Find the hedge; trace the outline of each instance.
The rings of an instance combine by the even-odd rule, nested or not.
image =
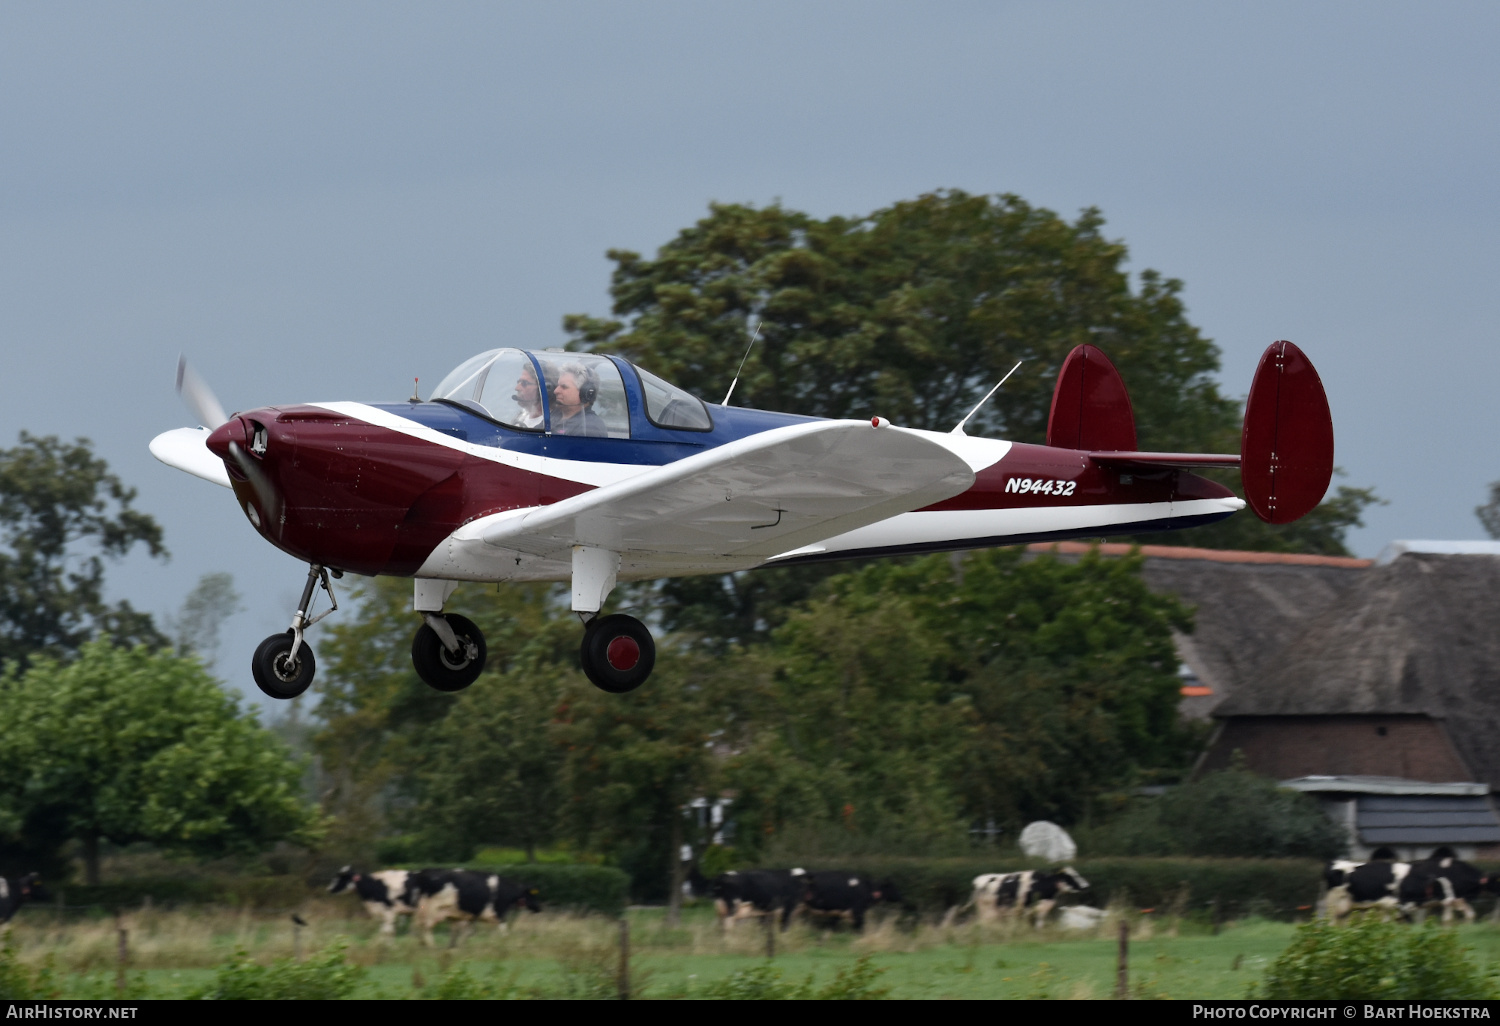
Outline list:
[[[1313,859],[1132,858],[1077,859],[1071,864],[1091,885],[1083,901],[1102,906],[1117,900],[1135,909],[1174,910],[1200,917],[1230,918],[1253,914],[1286,919],[1308,914],[1319,896],[1323,865]],[[878,881],[894,880],[907,906],[924,914],[940,914],[971,899],[973,877],[986,873],[1048,868],[1042,862],[971,858],[864,857],[838,861],[816,859],[793,863],[809,870],[836,869],[864,874]]]
[[[495,873],[527,884],[539,890],[539,899],[545,909],[600,913],[612,917],[620,915],[626,907],[629,884],[629,876],[620,869],[595,865],[544,863],[539,862],[501,865],[469,864],[465,867],[478,872]]]

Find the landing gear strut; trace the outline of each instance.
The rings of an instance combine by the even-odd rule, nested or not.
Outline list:
[[[618,694],[634,690],[646,681],[654,666],[655,651],[654,640],[645,625],[633,617],[617,613],[591,619],[587,622],[580,650],[580,660],[585,674],[595,686],[606,692]]]
[[[338,609],[327,569],[320,565],[311,563],[300,602],[289,629],[285,633],[270,636],[257,647],[252,659],[252,675],[259,689],[270,697],[283,700],[295,698],[307,690],[315,675],[315,661],[312,649],[303,641],[304,630]],[[329,597],[331,608],[313,617],[308,616],[315,587],[320,584]]]

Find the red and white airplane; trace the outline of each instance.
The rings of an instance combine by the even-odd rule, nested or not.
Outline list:
[[[350,573],[414,578],[414,610],[423,620],[413,643],[412,660],[423,681],[443,692],[472,684],[485,665],[485,641],[473,622],[442,610],[458,582],[566,581],[583,623],[581,666],[596,686],[616,694],[637,688],[650,675],[656,650],[647,626],[627,614],[598,615],[617,582],[729,571],[809,561],[973,548],[1198,526],[1228,517],[1246,505],[1227,488],[1190,472],[1205,467],[1238,467],[1253,513],[1272,524],[1294,521],[1322,501],[1333,468],[1333,432],[1326,398],[1317,371],[1294,344],[1277,341],[1263,355],[1248,398],[1240,455],[1138,452],[1132,408],[1120,374],[1096,347],[1075,348],[1059,370],[1045,446],[974,437],[897,427],[884,420],[828,420],[705,403],[619,356],[500,348],[475,356],[445,377],[428,401],[376,404],[333,402],[267,407],[226,416],[208,388],[182,363],[177,387],[203,426],[165,432],[150,443],[162,462],[231,489],[250,525],[268,541],[311,566],[290,629],[261,643],[251,664],[259,687],[271,697],[293,698],[309,687],[316,663],[303,633],[337,605],[329,578]],[[334,605],[316,617],[309,610],[319,584]]]

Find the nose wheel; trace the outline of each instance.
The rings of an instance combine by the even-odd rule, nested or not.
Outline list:
[[[580,659],[584,673],[594,685],[604,691],[617,694],[630,692],[648,680],[654,666],[655,652],[654,640],[645,625],[633,617],[618,613],[590,620],[586,626],[580,649]]]
[[[415,635],[412,648],[412,662],[420,678],[433,689],[448,693],[460,691],[472,684],[483,671],[487,654],[487,648],[482,632],[467,618],[454,614],[423,613],[425,622]]]
[[[312,650],[303,639],[305,630],[338,608],[327,569],[317,564],[311,564],[299,606],[287,631],[267,638],[258,646],[252,658],[252,676],[259,689],[269,697],[284,700],[296,698],[307,690],[315,676],[315,660]],[[329,597],[331,608],[315,616],[309,616],[315,588],[320,584]],[[335,570],[332,575],[341,577],[341,571]]]

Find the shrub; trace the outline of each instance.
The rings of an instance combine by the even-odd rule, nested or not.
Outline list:
[[[799,984],[783,982],[781,970],[768,963],[736,971],[727,977],[708,986],[694,996],[707,999],[736,1000],[866,1000],[886,998],[891,988],[875,986],[886,969],[873,967],[869,953],[859,957],[852,966],[838,969],[833,980],[822,988],[814,989],[811,976]]]
[[[1328,819],[1311,796],[1279,787],[1275,782],[1236,766],[1179,786],[1154,799],[1138,800],[1112,823],[1088,832],[1085,838],[1090,850],[1119,855],[1290,858],[1328,859],[1341,855],[1347,843],[1343,831]]]
[[[487,980],[481,980],[471,975],[463,964],[454,966],[444,973],[437,982],[420,991],[420,996],[427,999],[444,1000],[491,1000],[512,998],[518,996],[519,988],[511,981],[500,981],[498,967],[491,971]]]
[[[349,997],[365,975],[365,969],[348,964],[344,956],[344,943],[338,942],[303,962],[280,958],[266,967],[255,963],[243,949],[237,949],[228,961],[219,967],[212,983],[186,995],[193,999],[232,1000],[265,1000],[286,999],[325,1000]]]
[[[1364,913],[1345,926],[1337,926],[1326,920],[1314,920],[1298,928],[1292,943],[1268,969],[1257,996],[1275,999],[1377,999],[1400,1000],[1423,999],[1492,999],[1500,995],[1493,980],[1469,957],[1468,950],[1459,946],[1457,935],[1430,922],[1423,928],[1405,928],[1376,913]]]
[[[7,931],[0,952],[0,1000],[30,1000],[55,999],[61,996],[51,956],[39,967],[33,970],[28,968],[19,961],[13,937]]]

